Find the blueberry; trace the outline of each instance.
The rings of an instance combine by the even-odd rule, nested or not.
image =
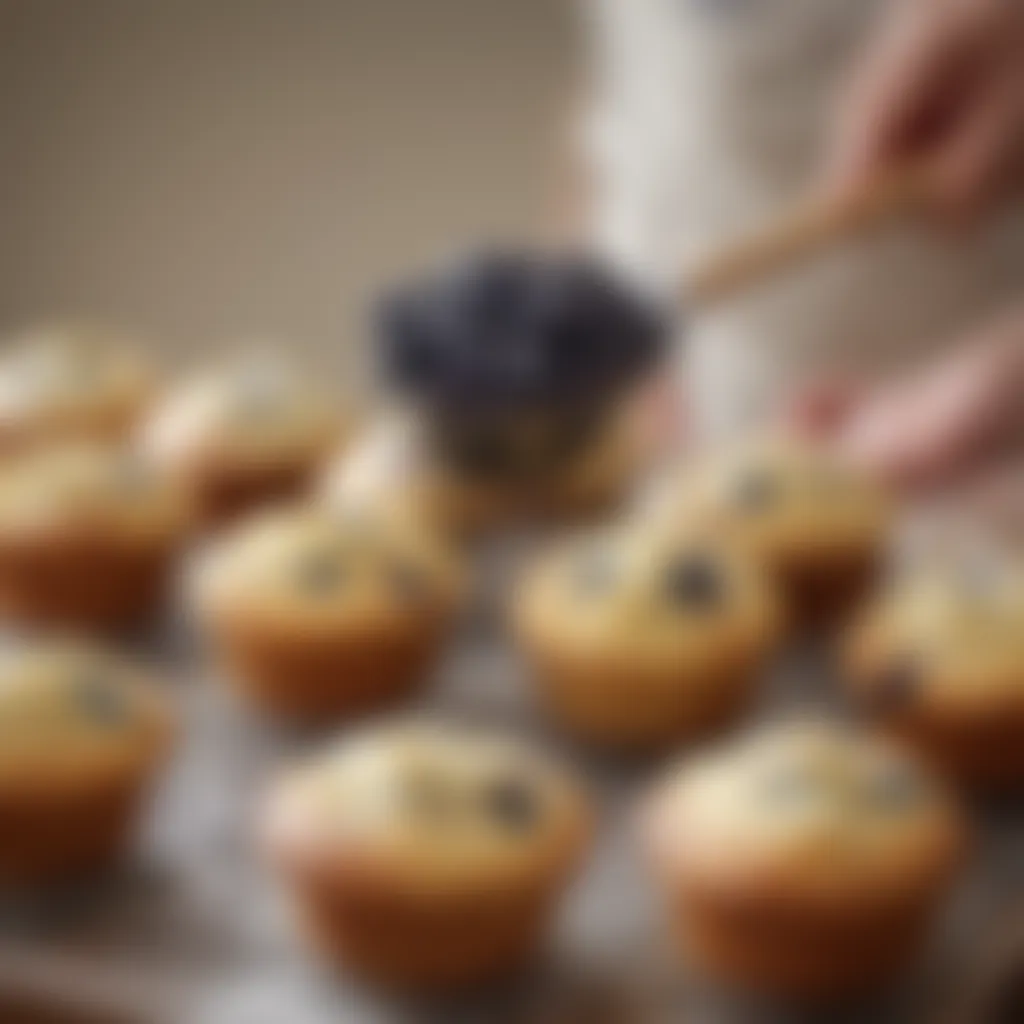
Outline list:
[[[910,656],[901,656],[890,661],[878,672],[868,688],[864,698],[866,708],[872,715],[883,715],[899,712],[908,708],[914,701],[921,684],[921,668],[918,659]]]
[[[296,569],[296,579],[301,590],[308,595],[317,596],[329,595],[337,590],[344,577],[343,568],[335,554],[331,552],[313,552],[301,560]]]
[[[536,791],[527,781],[515,778],[502,778],[490,783],[484,791],[484,804],[489,814],[509,830],[519,832],[531,829],[539,818],[541,809]]]
[[[776,482],[767,472],[758,470],[751,470],[739,477],[733,490],[733,499],[735,504],[745,512],[761,512],[771,507],[778,498],[779,490]]]
[[[535,267],[527,254],[514,251],[503,251],[478,256],[455,270],[455,287],[460,289],[465,308],[475,323],[499,326],[524,313],[530,289],[530,276]]]
[[[670,566],[666,576],[666,589],[670,600],[675,604],[688,608],[707,610],[715,608],[721,604],[724,594],[724,582],[721,572],[711,559],[700,555],[687,555],[676,559]]]
[[[594,261],[563,255],[532,255],[513,250],[478,254],[462,264],[393,292],[381,302],[375,324],[382,371],[387,381],[435,412],[534,408],[541,403],[604,400],[615,395],[661,351],[666,333],[661,319]]]
[[[88,673],[75,682],[73,693],[76,706],[85,718],[94,724],[106,727],[116,727],[123,723],[127,716],[127,709],[121,695],[104,676],[98,673]]]

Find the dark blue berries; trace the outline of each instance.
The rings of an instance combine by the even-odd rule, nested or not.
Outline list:
[[[381,303],[377,320],[378,351],[385,381],[416,402],[434,410],[488,416],[510,408],[516,409],[559,402],[576,408],[591,403],[601,404],[649,366],[663,348],[666,333],[660,316],[594,261],[566,255],[533,255],[511,251],[485,253],[388,295]]]
[[[725,586],[723,576],[719,566],[711,559],[702,555],[684,555],[673,561],[667,570],[665,585],[669,601],[678,606],[699,611],[716,609],[724,599]]]
[[[496,780],[488,785],[484,792],[484,804],[491,817],[508,830],[519,832],[528,830],[534,826],[540,816],[541,809],[539,799],[534,787],[525,780],[510,777]]]

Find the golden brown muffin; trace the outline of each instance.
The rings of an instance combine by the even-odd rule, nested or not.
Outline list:
[[[473,985],[522,966],[538,948],[553,905],[586,846],[589,829],[587,808],[575,786],[544,759],[516,743],[439,725],[404,725],[357,736],[284,779],[272,796],[265,830],[270,852],[295,895],[300,916],[315,944],[331,959],[379,982],[445,988]]]
[[[203,520],[211,524],[222,523],[258,506],[299,495],[306,490],[340,440],[344,421],[338,400],[288,364],[269,360],[249,362],[216,371],[188,382],[173,392],[156,412],[146,430],[144,440],[147,450],[194,491]]]
[[[0,360],[0,454],[7,455],[54,441],[118,441],[126,438],[154,395],[155,379],[153,370],[128,339],[107,331],[82,327],[55,327],[35,330],[13,339],[10,347]]]
[[[653,796],[648,823],[654,863],[663,882],[671,916],[684,949],[705,972],[740,986],[800,1001],[831,1001],[863,993],[889,980],[906,967],[926,938],[929,923],[951,884],[964,844],[963,827],[951,802],[925,771],[896,746],[819,724],[805,723],[771,730],[708,755],[672,774]]]
[[[759,559],[775,576],[788,595],[796,620],[820,623],[849,608],[861,599],[875,580],[888,539],[890,511],[884,494],[865,476],[814,447],[779,438],[750,443],[710,455],[667,486],[654,503],[653,515],[682,523],[687,530],[697,523]]]
[[[515,616],[518,636],[536,671],[541,694],[558,719],[574,732],[599,744],[638,750],[660,748],[692,738],[729,723],[744,710],[754,693],[758,675],[777,646],[785,624],[774,585],[756,564],[712,538],[660,530],[645,522],[585,535],[561,544],[527,577],[516,598]]]
[[[602,425],[560,457],[542,456],[543,449],[552,443],[542,424],[520,423],[492,438],[463,439],[464,450],[457,456],[444,456],[425,441],[426,426],[412,417],[394,414],[375,424],[329,467],[322,486],[327,500],[332,503],[355,500],[412,507],[435,528],[456,536],[477,534],[490,528],[532,520],[568,520],[608,508],[624,497],[644,462],[643,446],[635,416],[624,411],[605,415]]]
[[[15,621],[34,625],[110,629],[141,623],[158,610],[166,594],[175,559],[193,523],[192,505],[184,491],[140,456],[122,450],[89,445],[74,445],[27,453],[0,467],[0,612]]]
[[[267,513],[244,525],[212,551],[197,576],[201,616],[233,683],[259,706],[279,715],[306,719],[348,717],[410,694],[427,674],[451,628],[463,588],[461,565],[443,543],[410,519],[395,515],[374,517],[356,510],[298,509]]]
[[[0,887],[59,882],[106,867],[123,848],[147,788],[169,747],[174,727],[168,707],[142,671],[100,649],[53,641],[7,651],[0,658]]]
[[[853,700],[874,722],[910,742],[955,780],[973,786],[1005,788],[1024,785],[1024,564],[1015,559],[982,567],[918,566],[904,573],[867,609],[850,632],[844,655]]]

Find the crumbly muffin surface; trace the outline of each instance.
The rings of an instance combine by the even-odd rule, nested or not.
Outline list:
[[[664,851],[686,873],[711,884],[785,893],[817,893],[843,896],[910,889],[947,862],[959,836],[955,815],[944,793],[912,758],[888,743],[822,724],[804,723],[775,729],[704,757],[667,782],[658,812]]]
[[[166,704],[142,670],[102,649],[71,642],[39,642],[31,646],[14,648],[0,654],[0,782],[12,784],[20,779],[30,786],[47,778],[72,783],[136,759],[150,757],[161,743],[168,725]]]
[[[448,725],[418,723],[396,726],[347,739],[285,780],[279,792],[277,825],[315,845],[322,854],[366,858],[397,877],[444,883],[485,876],[500,879],[502,871],[531,871],[558,857],[581,827],[581,796],[559,770],[519,743]]]
[[[190,518],[190,502],[180,488],[146,458],[124,450],[104,446],[79,444],[57,447],[18,456],[0,468],[0,529],[13,534],[56,531],[105,530],[127,538],[179,532]]]

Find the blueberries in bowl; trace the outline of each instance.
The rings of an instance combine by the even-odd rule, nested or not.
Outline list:
[[[562,254],[534,255],[513,251],[495,251],[477,256],[391,293],[382,300],[375,327],[384,381],[415,402],[433,411],[490,416],[504,411],[550,405],[576,406],[608,400],[652,364],[665,345],[665,325],[657,311],[592,259]]]

